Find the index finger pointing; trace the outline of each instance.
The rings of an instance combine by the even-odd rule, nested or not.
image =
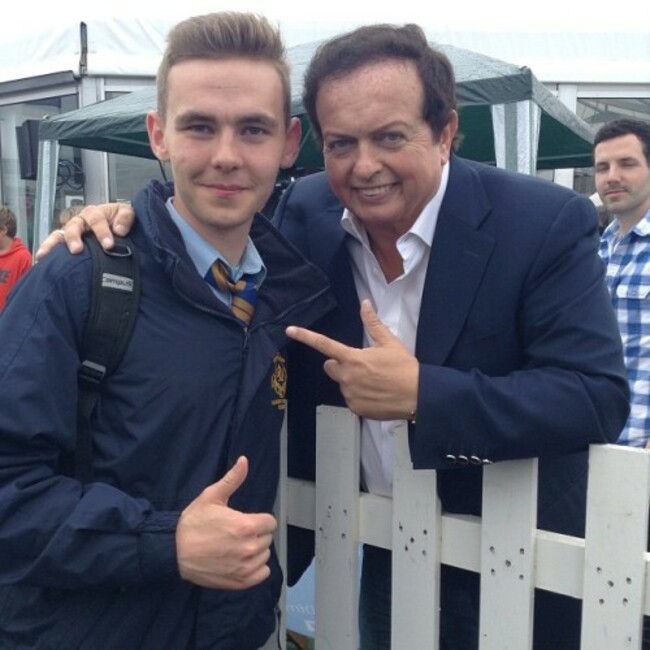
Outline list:
[[[286,330],[287,337],[304,344],[312,348],[330,358],[340,361],[344,359],[348,354],[351,348],[337,341],[326,336],[301,327],[293,326],[289,326]]]

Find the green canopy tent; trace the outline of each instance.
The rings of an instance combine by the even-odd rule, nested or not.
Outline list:
[[[529,68],[518,66],[468,50],[449,45],[433,43],[434,47],[446,53],[454,68],[459,109],[459,129],[463,137],[459,154],[467,158],[529,173],[539,170],[588,166],[592,164],[592,145],[594,133],[589,125],[574,114],[543,85],[538,81]],[[304,71],[321,41],[289,48],[289,54],[292,65],[293,113],[300,116],[304,113],[301,94]],[[298,164],[321,160],[313,139],[306,137]]]
[[[567,108],[544,86],[536,79],[531,70],[450,45],[433,44],[448,56],[456,72],[460,128],[462,143],[459,152],[464,157],[528,173],[536,170],[587,166],[591,165],[593,133],[590,127]],[[39,181],[37,201],[38,220],[45,233],[53,206],[59,144],[153,159],[145,127],[145,114],[156,106],[155,88],[150,87],[44,120],[40,123]],[[302,81],[305,69],[321,40],[288,48],[292,69],[292,112],[303,120],[303,140],[299,157],[290,174],[297,175],[322,167],[322,157],[312,137],[301,99]]]

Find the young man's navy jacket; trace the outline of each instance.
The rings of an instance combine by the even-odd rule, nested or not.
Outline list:
[[[452,156],[447,187],[433,240],[418,321],[416,355],[420,363],[417,424],[408,428],[413,467],[436,469],[442,507],[449,512],[477,515],[481,512],[482,463],[540,456],[539,528],[576,535],[583,535],[588,444],[615,442],[629,412],[629,395],[618,328],[603,281],[603,267],[598,256],[597,214],[588,200],[552,183]],[[306,257],[325,271],[338,305],[314,328],[348,345],[362,347],[363,333],[345,231],[340,224],[343,209],[322,172],[297,181],[284,193],[273,220]],[[301,345],[290,346],[289,472],[297,478],[314,479],[315,404],[344,404],[338,386],[322,372],[323,357]],[[456,612],[461,618],[454,634],[444,638],[445,648],[471,650],[477,641],[477,592],[475,581],[457,576],[443,581],[443,620]],[[313,534],[302,534],[289,539],[289,582],[295,581],[311,558]],[[568,645],[535,645],[539,648],[577,648],[572,637],[580,614],[569,632],[561,632]],[[541,615],[538,630],[562,628]]]
[[[175,531],[180,512],[207,486],[221,478],[240,454],[249,457],[249,475],[228,505],[246,512],[272,512],[279,472],[279,434],[286,405],[285,328],[288,324],[310,325],[333,305],[323,274],[295,251],[265,218],[257,215],[251,234],[268,270],[251,327],[245,331],[197,273],[164,206],[170,189],[154,182],[134,201],[138,220],[131,236],[138,251],[142,288],[138,319],[123,361],[107,382],[93,419],[94,479],[87,487],[60,473],[60,460],[75,447],[78,353],[89,308],[91,269],[89,253],[71,257],[63,246],[39,263],[17,290],[0,320],[0,643],[1,649],[176,650],[195,648],[236,650],[259,648],[275,628],[281,575],[275,556],[271,561],[272,576],[255,588],[242,591],[208,590],[181,580],[175,555]]]

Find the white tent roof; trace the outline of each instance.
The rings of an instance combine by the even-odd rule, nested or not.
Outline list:
[[[616,30],[608,31],[509,31],[467,30],[443,28],[437,20],[427,21],[424,13],[420,22],[431,41],[449,44],[533,69],[542,83],[650,83],[650,25],[630,24],[629,31]],[[87,20],[88,44],[88,75],[151,76],[155,74],[168,30],[176,21],[170,19],[115,18]],[[80,28],[81,19],[49,27],[47,31],[13,37],[10,32],[5,34],[0,45],[0,82],[65,71],[78,72],[81,51]],[[331,22],[320,25],[306,19],[303,24],[296,20],[280,24],[288,46],[328,37],[354,27],[348,22]]]
[[[499,32],[446,30],[442,41],[531,68],[543,83],[635,83],[650,84],[650,25],[646,31],[633,31],[633,25],[629,32],[614,31],[600,32],[584,31],[547,33],[537,32]]]
[[[155,75],[164,45],[165,38],[170,26],[170,22],[141,19],[111,19],[87,22],[87,74],[94,76],[141,76],[150,77]],[[28,36],[23,35],[13,40],[8,36],[0,45],[0,82],[16,80],[65,71],[80,72],[80,58],[82,54],[82,35],[81,22],[77,21]]]

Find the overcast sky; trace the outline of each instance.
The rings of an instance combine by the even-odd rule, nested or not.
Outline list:
[[[620,5],[626,10],[618,13],[614,4],[605,5],[597,0],[544,0],[540,3],[508,0],[461,0],[436,3],[433,8],[427,8],[424,0],[404,0],[353,2],[346,0],[325,0],[319,5],[313,0],[205,0],[190,0],[168,3],[157,0],[66,0],[58,3],[51,0],[26,0],[11,3],[11,9],[3,11],[3,34],[13,36],[58,23],[109,17],[148,16],[176,20],[190,15],[225,9],[248,10],[263,13],[281,25],[289,45],[295,44],[296,35],[302,33],[310,40],[331,35],[357,25],[372,22],[416,22],[432,30],[437,30],[552,31],[650,31],[650,15],[645,0],[628,0]],[[162,4],[175,6],[163,8]]]

